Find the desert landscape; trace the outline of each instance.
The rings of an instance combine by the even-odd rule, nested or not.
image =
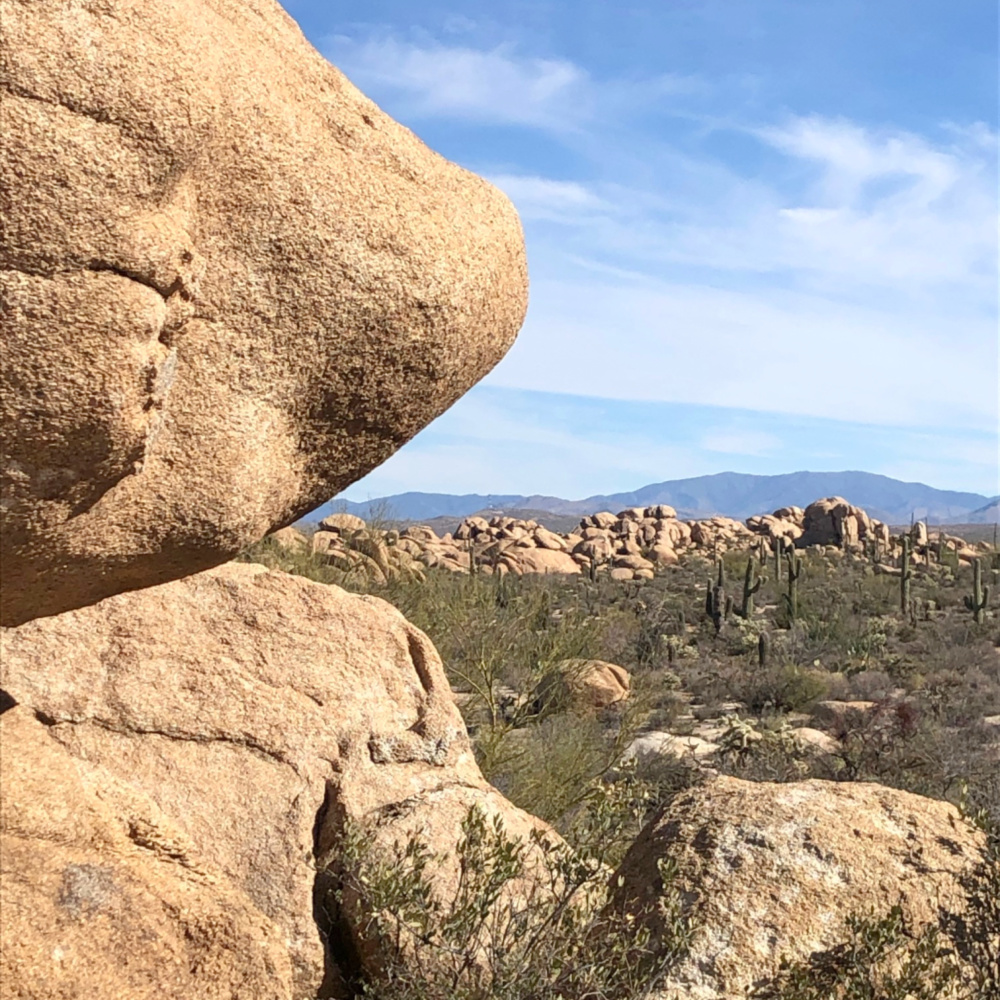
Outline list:
[[[894,525],[839,495],[735,517],[690,517],[664,502],[558,514],[564,521],[471,512],[442,523],[318,509],[384,462],[484,378],[513,345],[527,310],[528,272],[521,218],[499,188],[436,153],[330,65],[275,0],[173,0],[165,7],[145,0],[1,0],[3,463],[0,612],[0,999],[5,1000],[764,1000],[999,1000],[1000,970],[1000,547],[987,515],[969,532],[925,519]]]

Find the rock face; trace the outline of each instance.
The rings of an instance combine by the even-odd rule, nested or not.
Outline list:
[[[315,51],[275,0],[104,0],[100,3],[6,0],[3,11],[0,183],[4,231],[0,254],[4,315],[3,428],[2,623],[15,624],[208,568],[316,506],[378,464],[486,374],[513,342],[526,307],[526,270],[520,222],[507,199],[487,183],[446,161],[378,109]]]
[[[3,754],[5,817],[13,816],[20,861],[5,876],[4,894],[16,891],[25,899],[54,899],[58,863],[102,867],[112,852],[128,855],[128,877],[153,886],[165,906],[183,893],[159,887],[161,870],[190,876],[193,913],[226,933],[213,962],[225,970],[228,952],[276,927],[291,963],[285,987],[231,996],[306,997],[335,995],[337,965],[320,937],[323,929],[335,951],[345,930],[317,927],[314,915],[315,854],[328,850],[347,819],[374,824],[389,842],[417,816],[435,815],[434,843],[457,843],[463,806],[480,800],[490,813],[504,812],[514,829],[539,824],[491,790],[480,774],[436,652],[428,639],[385,602],[248,564],[230,564],[183,580],[106,599],[93,606],[3,630],[0,685],[20,706],[31,706],[45,726],[32,738],[67,771],[81,770],[104,811],[101,822],[117,831],[130,828],[136,807],[103,790],[106,778],[129,789],[153,818],[136,827],[149,842],[142,851],[119,832],[109,847],[88,831],[77,832],[60,788],[69,778],[38,784],[9,777],[6,740]],[[63,946],[58,933],[46,938],[30,910],[4,908],[5,939],[26,939],[37,949]],[[60,816],[71,826],[58,837],[45,824],[33,826],[17,818],[32,811]],[[250,982],[270,952],[256,945],[243,971]],[[228,925],[209,906],[210,900],[239,900]],[[91,957],[111,963],[131,939],[122,937]],[[81,965],[79,997],[105,995]],[[10,983],[21,983],[27,958],[13,951]],[[216,880],[203,898],[196,891],[202,868]],[[58,860],[48,860],[53,838],[68,846]],[[187,996],[230,997],[189,987]],[[431,794],[449,807],[430,808]],[[142,833],[150,823],[166,832]],[[84,792],[68,791],[70,805]]]
[[[0,716],[4,788],[0,826],[3,889],[4,947],[0,956],[0,978],[4,1000],[36,1000],[43,997],[113,1000],[245,1000],[283,1000],[292,994],[292,973],[283,933],[195,847],[183,831],[164,816],[150,797],[100,766],[72,756],[26,708],[19,706]]]
[[[957,877],[979,860],[980,836],[959,819],[953,806],[878,785],[814,781],[786,784],[744,782],[735,778],[722,777],[677,796],[642,832],[618,870],[624,881],[618,902],[640,911],[658,889],[657,858],[670,857],[678,861],[682,888],[697,926],[690,954],[657,994],[670,1000],[725,1000],[744,996],[751,985],[776,973],[783,956],[795,961],[828,950],[844,940],[844,920],[849,914],[886,913],[897,901],[918,927],[938,920],[938,907],[960,914],[965,898]]]

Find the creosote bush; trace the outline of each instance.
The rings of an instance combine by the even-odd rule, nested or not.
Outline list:
[[[490,823],[480,809],[472,808],[463,823],[461,839],[452,858],[432,853],[416,836],[383,852],[374,847],[363,827],[349,827],[343,836],[337,867],[337,905],[352,914],[359,953],[366,954],[368,970],[353,983],[357,995],[387,1000],[637,1000],[648,992],[687,949],[690,933],[670,866],[661,865],[663,890],[657,903],[666,931],[655,941],[634,914],[616,911],[611,904],[604,847],[615,840],[616,803],[595,810],[603,818],[590,826],[590,852],[576,851],[537,832],[528,843],[507,835],[498,816]],[[458,885],[450,898],[441,899],[439,871],[450,865],[458,870]]]

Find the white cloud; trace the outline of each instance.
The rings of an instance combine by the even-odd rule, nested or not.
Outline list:
[[[435,44],[416,45],[390,36],[359,41],[342,35],[327,39],[326,53],[362,90],[397,100],[401,117],[418,118],[443,116],[498,123],[565,129],[589,115],[590,93],[587,73],[568,60],[518,57],[508,45],[485,51],[469,47]]]
[[[542,219],[577,224],[589,217],[594,213],[611,207],[586,186],[577,182],[553,180],[539,177],[507,174],[487,174],[486,179],[504,191],[514,204],[523,219]]]
[[[487,49],[386,37],[332,38],[326,52],[357,83],[404,121],[434,117],[545,129],[568,146],[562,176],[539,176],[538,159],[512,141],[503,165],[479,163],[478,170],[507,192],[525,220],[532,279],[529,319],[514,349],[488,379],[495,386],[623,399],[706,404],[899,426],[996,429],[998,416],[997,271],[997,134],[984,124],[944,124],[932,136],[811,114],[750,127],[733,108],[686,131],[639,126],[645,113],[678,110],[699,81],[665,76],[642,80],[598,80],[569,59],[528,57],[510,45]],[[482,435],[496,449],[513,440],[563,458],[620,470],[630,448],[552,437],[530,420],[511,423],[493,412]],[[701,437],[696,450],[663,454],[662,461],[691,469],[705,453],[771,455],[776,442],[721,427]],[[434,444],[436,476],[480,462],[466,446]],[[765,169],[756,171],[744,143],[756,140]],[[400,470],[410,461],[404,452],[390,461]],[[724,152],[734,136],[745,153]],[[978,458],[962,457],[967,468],[982,468]],[[910,455],[900,469],[923,461]]]
[[[406,41],[392,35],[372,36],[362,39],[341,35],[326,38],[323,52],[360,87],[376,99],[392,102],[392,112],[402,119],[447,118],[489,123],[529,126],[566,134],[601,122],[603,127],[670,99],[702,90],[705,83],[694,77],[665,73],[649,77],[594,80],[586,70],[565,58],[543,58],[521,55],[513,45],[503,44],[489,49],[427,41]],[[453,33],[469,30],[471,23],[462,18]]]
[[[781,448],[782,442],[776,435],[765,432],[736,428],[721,428],[701,436],[699,444],[703,450],[732,455],[763,456],[774,452]]]
[[[587,281],[536,281],[526,326],[511,351],[487,379],[491,385],[613,398],[697,403],[894,425],[996,427],[997,414],[995,325],[988,319],[969,320],[962,336],[976,346],[976,364],[965,363],[949,317],[852,305],[823,296],[760,288],[743,291],[649,280],[614,283],[590,277]]]

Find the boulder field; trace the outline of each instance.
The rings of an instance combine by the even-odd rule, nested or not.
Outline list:
[[[229,558],[268,535],[305,554],[307,541],[287,526],[380,463],[483,376],[509,348],[525,314],[527,283],[521,224],[507,199],[483,180],[442,159],[368,100],[315,51],[275,0],[0,0],[0,119],[2,492],[0,610],[0,997],[4,1000],[308,1000],[352,996],[347,980],[377,963],[359,926],[367,901],[333,898],[342,835],[359,827],[366,844],[388,846],[417,833],[434,852],[453,852],[472,806],[519,838],[557,836],[483,780],[438,654],[428,639],[387,602]],[[867,785],[759,785],[720,779],[678,796],[646,828],[621,867],[621,900],[635,906],[655,883],[658,857],[676,857],[701,928],[682,978],[686,996],[720,997],[772,969],[779,953],[829,946],[835,920],[856,905],[888,905],[904,894],[915,921],[930,920],[930,900],[960,907],[954,881],[979,842],[947,805]],[[774,542],[892,549],[889,533],[838,497],[742,523],[719,517],[686,525],[667,507],[594,514],[566,537],[529,522],[471,519],[442,540],[425,528],[383,533],[342,515],[327,520],[310,544],[324,557],[387,579],[435,566],[495,573],[607,571],[620,580],[646,577],[683,554]],[[611,663],[566,660],[552,697],[595,715],[628,697],[629,675]],[[434,892],[458,893],[460,873],[444,864]],[[914,559],[935,543],[915,537]]]
[[[891,535],[889,527],[838,496],[815,501],[806,508],[788,507],[741,522],[724,516],[684,522],[669,505],[629,508],[616,514],[602,511],[582,518],[576,531],[560,535],[535,521],[498,515],[488,519],[477,515],[464,519],[454,532],[440,536],[427,525],[416,525],[382,531],[352,514],[334,514],[322,519],[310,542],[303,533],[287,528],[271,537],[284,546],[301,552],[310,546],[313,552],[341,569],[362,571],[378,584],[399,576],[421,576],[424,567],[438,567],[452,572],[497,575],[606,573],[618,580],[651,579],[659,568],[676,564],[683,555],[696,554],[715,556],[730,550],[754,549],[763,559],[780,547],[828,547],[881,560],[880,569],[892,571],[889,561],[900,559],[901,537]],[[953,552],[961,562],[968,563],[983,553],[960,538],[938,532],[931,536],[921,521],[911,530],[911,558],[915,563]]]

